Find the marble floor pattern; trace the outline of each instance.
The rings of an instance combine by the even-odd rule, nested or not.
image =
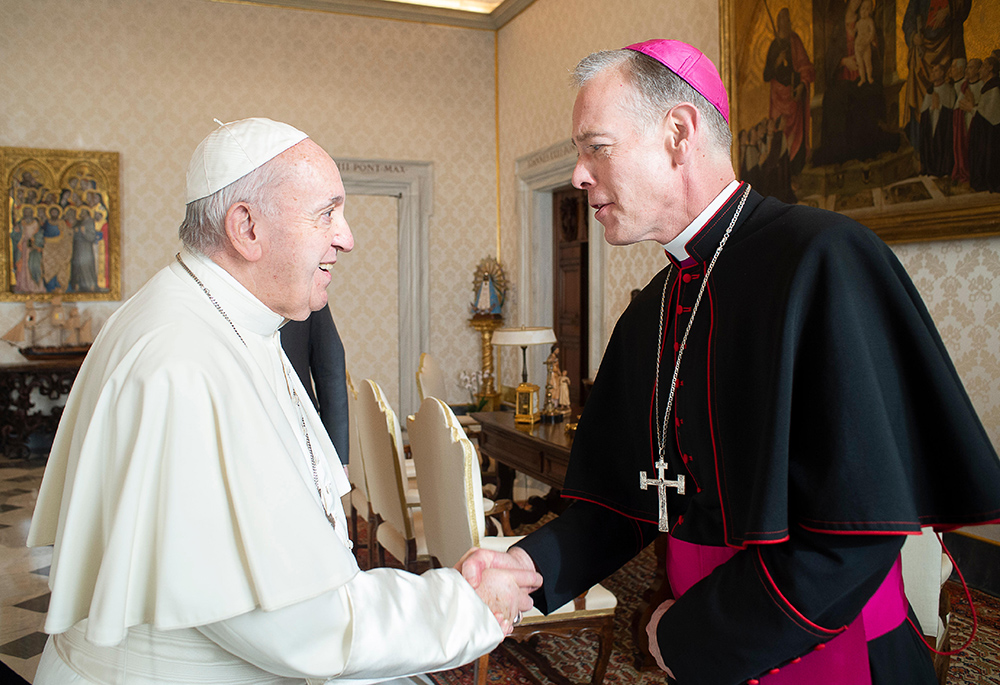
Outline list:
[[[33,679],[46,638],[42,631],[49,598],[48,577],[52,554],[51,547],[28,549],[25,545],[29,526],[43,472],[44,464],[39,461],[13,461],[0,457],[0,660],[29,682]]]

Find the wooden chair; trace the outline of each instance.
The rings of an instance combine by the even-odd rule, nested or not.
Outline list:
[[[402,562],[407,571],[416,572],[420,563],[430,563],[423,534],[422,516],[419,507],[419,492],[408,484],[400,424],[377,382],[366,378],[359,390],[357,403],[358,427],[369,499],[374,515],[374,522],[369,532],[370,556],[375,549],[378,566],[385,566],[385,550]]]
[[[443,373],[434,358],[428,353],[422,353],[416,375],[418,390],[422,401],[428,397],[434,397],[447,403],[447,391]],[[455,412],[457,405],[448,404],[449,408],[456,414],[456,418],[460,425],[470,434],[480,430],[480,426],[472,417]]]
[[[481,482],[473,446],[447,405],[439,399],[427,398],[422,403],[418,413],[408,419],[408,431],[419,487],[424,501],[423,520],[428,552],[441,564],[453,566],[470,547],[481,547],[504,551],[521,537],[516,536],[492,537],[485,535],[485,517],[489,512],[484,508]],[[600,585],[596,585],[583,595],[546,616],[534,608],[525,614],[520,625],[515,628],[510,639],[522,643],[541,633],[572,637],[584,632],[596,632],[599,638],[598,653],[591,684],[600,685],[606,672],[613,646],[613,628],[616,597]],[[548,677],[558,682],[568,681],[529,645],[520,647]],[[481,685],[486,682],[489,655],[483,655],[475,666],[475,681]]]
[[[346,499],[349,505],[351,524],[351,537],[357,547],[367,547],[370,569],[374,564],[374,548],[367,539],[363,546],[359,539],[358,522],[359,512],[363,512],[369,539],[375,530],[374,514],[370,504],[360,436],[358,428],[358,395],[349,372],[346,377],[348,400],[349,430],[350,440],[349,444],[350,456],[348,463],[348,475],[352,488]]]
[[[920,535],[909,535],[904,543],[901,554],[903,581],[907,598],[919,621],[926,642],[940,652],[949,652],[951,647],[950,614],[950,598],[943,586],[950,576],[953,568],[951,561],[943,551],[940,542],[932,530],[927,529]],[[949,654],[931,654],[940,685],[945,684],[950,661]]]

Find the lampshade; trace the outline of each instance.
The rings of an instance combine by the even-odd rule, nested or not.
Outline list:
[[[510,345],[526,347],[530,345],[545,344],[551,344],[557,341],[553,328],[537,327],[520,327],[518,328],[504,328],[496,330],[493,334],[491,342],[495,345]]]

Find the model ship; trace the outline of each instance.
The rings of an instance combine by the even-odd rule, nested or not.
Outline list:
[[[85,356],[93,341],[90,318],[82,319],[77,306],[65,307],[60,298],[52,298],[47,316],[41,316],[35,303],[31,301],[25,302],[25,313],[21,321],[3,336],[3,340],[17,347],[21,355],[32,361],[71,359]],[[36,341],[50,338],[54,335],[58,341],[58,345],[39,345]],[[27,346],[20,345],[27,342]]]

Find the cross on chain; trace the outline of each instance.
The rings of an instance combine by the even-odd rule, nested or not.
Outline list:
[[[658,479],[649,479],[644,471],[640,473],[640,488],[645,491],[650,484],[658,487],[658,509],[659,515],[658,528],[659,532],[669,532],[667,504],[667,487],[676,488],[677,494],[685,495],[685,477],[681,474],[674,481],[665,480],[665,470],[669,467],[661,457],[654,465],[657,469]]]

